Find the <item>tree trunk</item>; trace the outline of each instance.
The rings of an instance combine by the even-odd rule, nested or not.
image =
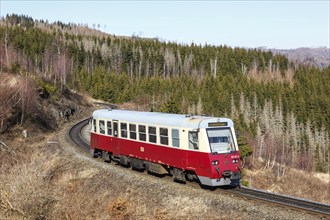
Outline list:
[[[9,68],[9,64],[8,49],[8,26],[6,21],[6,25],[5,38],[5,46],[4,44],[5,48],[6,60],[7,69]]]

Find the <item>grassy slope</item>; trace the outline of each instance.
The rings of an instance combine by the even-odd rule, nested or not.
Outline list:
[[[260,189],[272,192],[296,197],[319,202],[327,204],[330,204],[330,200],[329,175],[322,173],[313,173],[305,172],[287,167],[283,175],[283,172],[280,177],[277,175],[278,171],[277,168],[269,169],[271,168],[266,169],[260,164],[259,168],[255,168],[252,170],[246,170],[246,174],[243,178],[249,182],[249,187]]]
[[[91,158],[83,152],[65,140],[65,135],[69,126],[65,126],[58,131],[47,135],[37,134],[29,139],[24,139],[18,136],[12,141],[7,140],[9,146],[15,148],[15,162],[13,157],[7,157],[2,161],[0,173],[1,182],[0,187],[0,218],[17,219],[122,219],[193,219],[197,218],[204,219],[316,219],[315,216],[308,215],[283,208],[249,200],[240,199],[227,195],[223,195],[196,187],[175,183],[171,181],[102,162]],[[6,152],[1,150],[1,157]]]
[[[78,119],[88,117],[93,108],[79,98],[69,95],[67,99],[62,97],[61,102],[79,105],[76,114],[68,121],[58,121],[59,127],[56,131],[44,132],[38,124],[29,123],[23,126],[14,126],[0,136],[0,140],[7,145],[0,145],[0,219],[38,219],[42,218],[51,219],[174,219],[181,218],[190,219],[194,218],[225,219],[235,218],[242,219],[313,219],[313,216],[292,212],[279,207],[269,207],[265,204],[252,201],[246,201],[229,196],[216,194],[210,191],[179,184],[156,177],[114,166],[92,159],[85,153],[74,147],[64,139],[70,122]],[[305,183],[294,186],[298,189],[305,190]],[[28,129],[28,137],[24,138],[22,134],[23,129]],[[282,187],[292,188],[283,182]],[[261,175],[260,184],[265,182]],[[319,202],[318,198],[309,198]],[[59,107],[57,101],[53,106]],[[52,104],[47,103],[49,109]],[[253,183],[260,180],[254,179]],[[320,184],[319,188],[325,187]],[[80,100],[78,104],[74,102]],[[317,194],[307,193],[311,195]]]

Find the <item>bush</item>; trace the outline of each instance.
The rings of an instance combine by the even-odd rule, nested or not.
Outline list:
[[[240,182],[242,186],[248,187],[249,185],[249,181],[241,179],[241,181]]]
[[[39,92],[40,97],[47,99],[48,98],[51,96],[56,95],[58,90],[56,86],[42,80],[38,80],[37,84],[38,84],[41,88]]]

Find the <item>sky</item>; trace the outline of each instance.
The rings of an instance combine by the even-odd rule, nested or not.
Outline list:
[[[119,36],[136,36],[152,38],[156,37],[163,41],[169,41],[184,44],[197,44],[222,45],[251,48],[261,47],[281,49],[292,49],[302,47],[330,47],[330,16],[330,0],[315,1],[286,1],[282,0],[272,1],[249,1],[245,0],[223,1],[177,1],[173,0],[163,1],[86,1],[56,1],[0,0],[0,7],[1,17],[12,13],[27,15],[38,20],[42,19],[50,22],[61,21],[65,23],[88,24],[88,26],[98,28],[102,31]]]

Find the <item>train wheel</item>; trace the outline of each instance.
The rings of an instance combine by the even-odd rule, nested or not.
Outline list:
[[[102,158],[104,161],[105,162],[111,163],[110,162],[111,160],[110,153],[106,151],[102,151]]]
[[[120,158],[119,163],[124,167],[130,167],[129,157],[122,155],[120,155],[119,158]]]
[[[181,169],[173,168],[172,173],[172,177],[174,180],[174,181],[182,183],[185,183],[186,181],[185,176],[185,172],[182,170]]]
[[[99,156],[98,153],[97,149],[90,149],[90,154],[93,158],[97,158]]]

